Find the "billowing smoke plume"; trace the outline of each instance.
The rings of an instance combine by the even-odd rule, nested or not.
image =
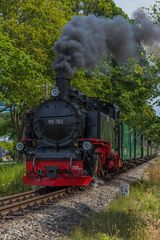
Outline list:
[[[141,42],[145,44],[146,45],[151,46],[155,46],[160,47],[160,25],[153,23],[150,18],[146,16],[146,14],[142,11],[139,10],[134,13],[135,25],[135,31],[136,37],[138,42]]]
[[[60,38],[55,44],[55,49],[57,56],[55,67],[56,72],[59,77],[62,76],[69,77],[73,75],[78,69],[83,68],[87,69],[95,66],[100,58],[105,55],[109,52],[119,63],[127,59],[127,58],[136,54],[137,44],[141,43],[152,46],[159,42],[160,42],[160,26],[154,23],[141,11],[137,11],[134,15],[135,20],[135,24],[129,23],[124,17],[120,16],[116,16],[112,19],[107,18],[97,17],[93,15],[83,16],[75,16],[64,28],[62,34]]]

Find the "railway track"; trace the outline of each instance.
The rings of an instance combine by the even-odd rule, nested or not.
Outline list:
[[[118,172],[111,172],[107,174],[109,175],[106,175],[103,179],[104,181],[108,181],[113,179],[114,178],[118,177],[119,175],[128,171],[131,169],[133,169],[139,166],[140,165],[141,165],[153,159],[151,158],[147,158],[149,159],[140,159],[135,162],[130,162],[129,164],[125,165],[121,168],[120,168]]]
[[[8,196],[1,198],[0,199],[0,208],[7,205],[12,204],[16,202],[19,202],[25,200],[29,198],[34,197],[37,195],[39,195],[39,193],[35,191],[30,191],[26,192],[14,195]]]
[[[27,209],[31,207],[42,206],[45,204],[48,204],[54,200],[57,200],[58,198],[71,193],[75,193],[80,191],[80,188],[77,188],[73,187],[71,188],[67,188],[59,190],[52,192],[46,193],[38,191],[30,191],[14,195],[1,198],[0,199],[0,221],[7,219],[14,218],[16,212],[20,211],[23,212],[23,210]],[[135,164],[135,163],[123,168],[119,172],[115,173],[111,173],[102,180],[110,181],[119,175],[120,174],[126,172],[130,169],[142,164],[148,161],[141,160]]]
[[[53,192],[40,194],[38,191],[32,191],[26,192],[19,194],[6,197],[0,198],[0,219],[1,221],[9,218],[14,217],[14,214],[18,211],[22,211],[22,213],[24,209],[27,209],[33,206],[37,206],[42,205],[60,197],[64,195],[69,193],[72,190],[68,188],[66,189],[58,190]]]

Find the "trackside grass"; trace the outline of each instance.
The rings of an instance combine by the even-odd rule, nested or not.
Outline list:
[[[23,163],[18,163],[14,164],[0,165],[0,197],[1,197],[13,194],[20,193],[20,192],[29,190],[29,187],[24,185],[22,182],[22,176],[24,175],[25,169],[25,164]]]
[[[160,162],[158,164],[149,168],[148,173],[148,179],[144,181],[141,181],[132,186],[129,197],[122,197],[118,196],[116,200],[112,203],[110,205],[108,209],[102,212],[93,215],[84,219],[83,223],[78,228],[74,230],[69,239],[74,240],[158,240],[160,236]]]

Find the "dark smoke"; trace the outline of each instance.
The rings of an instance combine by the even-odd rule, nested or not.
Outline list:
[[[160,47],[159,42],[160,44],[160,25],[158,24],[153,23],[151,19],[142,11],[139,10],[134,13],[135,25],[136,26],[135,31],[136,37],[138,42],[141,42],[146,45],[151,46],[155,46]]]
[[[145,13],[140,10],[134,13],[135,23],[133,24],[129,23],[124,17],[120,16],[116,16],[112,19],[97,17],[93,15],[83,16],[75,16],[64,28],[62,34],[60,38],[55,44],[55,49],[57,56],[55,67],[56,72],[59,77],[63,76],[68,77],[72,76],[78,69],[85,68],[87,69],[95,66],[100,58],[108,53],[112,54],[113,57],[119,62],[125,61],[129,56],[135,56],[137,48],[137,44],[143,43],[150,46],[154,45],[160,41],[160,26],[153,23],[145,14]]]

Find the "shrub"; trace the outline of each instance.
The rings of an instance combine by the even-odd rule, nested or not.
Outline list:
[[[1,165],[0,168],[0,195],[1,197],[4,196],[19,193],[23,191],[26,191],[30,189],[31,188],[27,186],[22,183],[22,176],[24,175],[25,171],[25,167],[24,163],[15,163],[17,164],[13,164]]]

